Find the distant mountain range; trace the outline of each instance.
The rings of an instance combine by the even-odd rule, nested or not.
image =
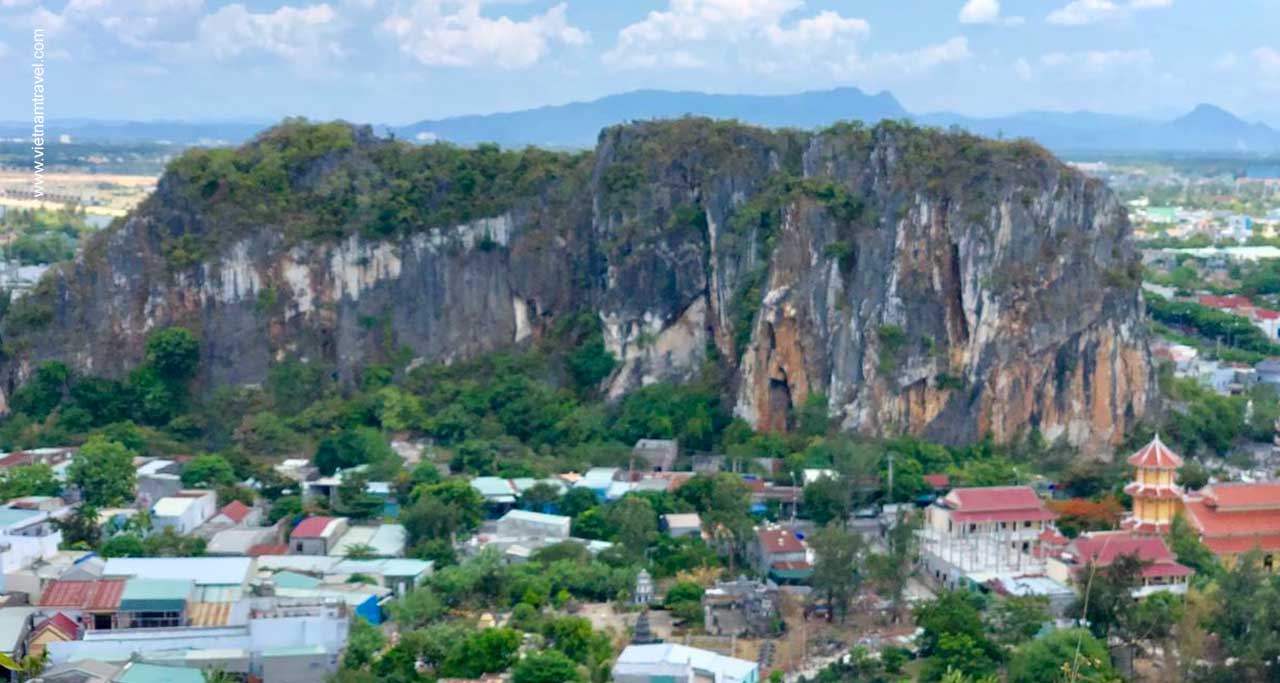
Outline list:
[[[1202,104],[1183,116],[1167,120],[1087,112],[1027,112],[999,117],[974,117],[948,112],[914,114],[906,110],[890,92],[869,94],[853,87],[785,95],[723,95],[694,92],[643,90],[604,97],[596,100],[503,113],[426,120],[404,126],[377,125],[378,130],[416,141],[445,140],[465,145],[491,141],[509,147],[532,145],[559,148],[588,148],[594,146],[601,128],[628,121],[696,115],[736,119],[761,126],[814,128],[845,119],[872,123],[885,119],[910,119],[921,124],[945,127],[956,126],[988,137],[1029,137],[1059,153],[1194,152],[1280,154],[1280,131],[1264,124],[1248,122],[1214,105]],[[53,134],[70,134],[74,140],[133,142],[162,140],[181,145],[242,142],[269,125],[262,122],[113,122],[78,120],[51,124]],[[30,134],[29,124],[0,123],[0,137],[22,137]]]

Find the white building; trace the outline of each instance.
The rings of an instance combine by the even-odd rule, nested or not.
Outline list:
[[[510,510],[494,524],[497,534],[501,536],[552,539],[566,539],[570,537],[571,518],[566,516],[546,514],[521,510]]]
[[[670,643],[657,644],[630,645],[620,654],[613,668],[613,680],[617,683],[756,683],[759,679],[759,668],[756,663],[722,655],[716,652]]]
[[[216,514],[217,510],[215,492],[208,490],[189,489],[180,491],[175,495],[157,500],[151,509],[153,531],[160,533],[166,528],[173,528],[176,533],[184,535],[189,534]]]
[[[57,555],[59,546],[62,540],[62,534],[54,524],[47,511],[2,507],[0,511],[0,571],[6,574],[15,572],[29,567],[37,561],[50,559]]]

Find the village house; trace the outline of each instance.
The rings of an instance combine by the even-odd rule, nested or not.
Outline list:
[[[216,514],[216,493],[211,490],[187,489],[170,496],[157,500],[151,508],[152,531],[159,533],[170,527],[180,535],[188,535]]]
[[[812,556],[802,534],[792,529],[779,526],[758,527],[750,544],[749,553],[754,561],[757,571],[779,583],[804,583],[812,574]]]
[[[783,625],[779,615],[779,588],[774,582],[753,580],[740,577],[733,581],[719,581],[704,592],[701,603],[704,611],[704,628],[710,634],[720,636],[772,637],[777,635]]]
[[[673,471],[678,457],[678,444],[677,440],[657,439],[640,439],[635,444],[632,451],[633,459],[640,460],[647,464],[647,469],[656,472],[662,472]]]
[[[1039,553],[1042,533],[1050,528],[1055,516],[1034,489],[1028,486],[955,488],[925,508],[925,521],[920,531],[922,572],[934,583],[951,588],[963,585],[983,585],[994,578],[1038,573],[1044,569]]]
[[[617,683],[757,683],[759,679],[759,668],[756,663],[719,654],[715,652],[672,643],[628,645],[614,663],[611,679]]]
[[[327,555],[331,549],[335,547],[339,539],[347,532],[349,526],[347,518],[337,517],[314,516],[305,519],[296,526],[290,536],[290,549],[291,553],[303,555]]]
[[[691,537],[702,538],[703,534],[702,523],[700,517],[697,513],[673,513],[660,516],[660,529],[673,538]]]
[[[1135,599],[1155,592],[1166,591],[1179,594],[1185,593],[1189,578],[1194,572],[1189,568],[1178,563],[1162,537],[1151,535],[1137,535],[1127,531],[1111,531],[1085,534],[1073,540],[1057,555],[1047,559],[1047,575],[1053,580],[1069,585],[1076,585],[1089,579],[1088,571],[1105,569],[1122,556],[1132,555],[1145,564],[1141,572],[1141,583],[1133,592]]]

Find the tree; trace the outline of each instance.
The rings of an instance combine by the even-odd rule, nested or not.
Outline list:
[[[918,606],[915,612],[916,623],[923,631],[919,640],[922,655],[928,658],[921,677],[923,681],[938,681],[949,670],[958,671],[967,676],[982,677],[993,673],[1000,656],[1000,648],[986,637],[986,631],[975,596],[965,591],[948,591],[940,594],[936,599]]]
[[[380,629],[370,623],[362,617],[357,616],[352,619],[348,636],[347,645],[342,664],[344,668],[355,669],[363,669],[374,663],[378,653],[386,646],[386,638]]]
[[[670,588],[664,598],[664,606],[678,618],[693,623],[699,623],[702,617],[701,601],[704,591],[701,585],[691,581],[680,581]]]
[[[291,495],[292,496],[283,496],[275,500],[271,506],[268,515],[268,520],[273,524],[287,517],[294,517],[300,515],[303,511],[302,501],[300,497]]]
[[[205,454],[196,457],[189,461],[183,468],[181,475],[183,486],[190,488],[213,488],[235,484],[237,480],[233,466],[222,456],[210,454]]]
[[[541,512],[547,512],[554,509],[556,504],[561,498],[560,489],[546,482],[537,482],[521,494],[519,498],[519,504],[522,509]]]
[[[1169,545],[1178,562],[1195,570],[1197,576],[1205,578],[1213,578],[1219,575],[1221,568],[1215,556],[1201,541],[1198,534],[1190,525],[1182,514],[1176,514],[1172,521],[1169,533]]]
[[[98,523],[98,511],[94,506],[82,503],[73,510],[72,514],[53,521],[63,535],[63,544],[70,548],[92,549],[97,545],[101,532]]]
[[[146,362],[155,370],[162,380],[171,386],[182,386],[194,376],[199,363],[200,347],[198,340],[190,331],[183,328],[169,327],[156,330],[149,335],[146,345]]]
[[[96,507],[106,507],[124,504],[133,498],[137,471],[133,466],[134,453],[118,442],[108,441],[103,435],[95,435],[83,444],[74,457],[68,471],[68,480],[80,489],[85,502]]]
[[[473,531],[483,518],[484,498],[464,480],[451,479],[434,484],[424,485],[415,489],[416,500],[402,514],[402,522],[406,527],[410,546],[414,546],[425,540],[443,539],[450,540],[456,535]]]
[[[449,654],[439,669],[440,677],[476,678],[486,673],[503,671],[513,664],[521,642],[521,634],[513,629],[505,628],[488,628],[471,634],[460,642]]]
[[[0,497],[4,500],[28,496],[57,496],[61,489],[61,485],[51,467],[45,464],[35,463],[27,465],[17,465],[0,474]]]
[[[1047,598],[1035,595],[1021,596],[1013,595],[998,599],[989,607],[987,620],[991,632],[997,642],[1007,647],[1015,647],[1033,638],[1052,617],[1049,611],[1049,602]]]
[[[1093,634],[1105,640],[1115,630],[1123,630],[1124,617],[1133,604],[1133,592],[1140,584],[1142,572],[1147,563],[1141,560],[1135,554],[1117,555],[1108,566],[1100,568],[1092,563],[1087,564],[1077,585],[1077,601],[1073,611],[1081,618],[1087,621]]]
[[[720,472],[712,475],[700,474],[692,478],[677,490],[677,497],[689,503],[700,515],[706,528],[719,541],[725,543],[729,551],[732,573],[734,560],[741,552],[742,547],[752,532],[752,522],[749,514],[750,492],[741,478],[733,474]]]
[[[901,512],[886,536],[887,553],[873,554],[868,561],[872,576],[882,593],[888,596],[891,601],[895,620],[902,612],[907,584],[912,574],[917,550],[918,540],[915,532],[920,522],[920,517]]]
[[[1105,645],[1085,629],[1076,628],[1055,631],[1042,638],[1028,642],[1020,647],[1010,660],[1008,671],[1008,683],[1066,683],[1074,681],[1093,683],[1110,683],[1122,680],[1112,667],[1109,654]]]
[[[513,672],[513,683],[577,683],[583,679],[573,660],[557,650],[546,650],[541,652],[531,653],[516,663]]]
[[[816,524],[824,526],[834,521],[842,525],[847,524],[853,512],[852,490],[849,484],[837,478],[825,475],[803,487],[803,499],[805,510],[809,518]]]
[[[313,459],[320,472],[329,477],[340,469],[348,469],[359,465],[370,464],[370,477],[376,477],[385,474],[388,478],[394,473],[387,470],[399,467],[400,459],[390,447],[383,436],[375,429],[368,427],[354,427],[345,429],[337,435],[327,437],[321,441]]]
[[[657,534],[657,516],[648,500],[640,496],[628,495],[607,508],[607,516],[611,525],[616,531],[616,537],[623,553],[632,560],[643,558],[645,551]]]
[[[61,404],[68,391],[68,385],[71,375],[69,368],[63,363],[55,361],[48,361],[39,366],[31,379],[14,393],[11,406],[14,413],[22,413],[36,420],[43,420],[56,408]]]
[[[339,514],[359,520],[365,520],[375,517],[382,511],[384,504],[382,498],[367,491],[368,477],[364,472],[352,470],[344,473],[342,481],[337,490],[335,509]]]
[[[103,542],[99,548],[99,554],[106,558],[119,557],[148,557],[142,538],[135,534],[127,533],[115,535]]]
[[[858,568],[862,566],[867,544],[860,534],[832,522],[813,536],[812,545],[816,558],[811,583],[815,591],[826,596],[830,620],[838,613],[843,624],[850,605],[865,579]]]

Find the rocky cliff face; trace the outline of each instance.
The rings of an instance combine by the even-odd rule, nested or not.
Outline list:
[[[888,124],[873,129],[845,126],[818,133],[778,132],[694,119],[606,129],[594,154],[562,162],[564,171],[525,188],[483,215],[439,225],[414,225],[386,236],[341,229],[302,239],[289,226],[294,214],[242,211],[255,197],[226,191],[215,175],[193,194],[191,175],[170,171],[151,200],[14,307],[4,322],[6,396],[44,359],[58,358],[85,372],[119,376],[141,360],[146,333],[158,326],[185,325],[201,334],[206,385],[259,383],[272,363],[288,358],[324,362],[348,380],[371,362],[421,363],[470,357],[539,336],[561,316],[590,309],[600,316],[607,346],[622,362],[603,388],[613,397],[648,382],[689,377],[708,361],[727,365],[736,412],[760,428],[786,429],[792,408],[820,396],[847,429],[878,435],[911,432],[954,444],[990,435],[1008,441],[1034,428],[1092,451],[1114,442],[1146,411],[1154,391],[1126,214],[1108,191],[1029,144],[1005,144]],[[359,132],[351,149],[304,160],[288,181],[319,198],[349,191],[354,206],[381,187],[383,143]],[[195,258],[175,258],[176,248],[199,243]],[[447,182],[421,203],[458,190]]]

